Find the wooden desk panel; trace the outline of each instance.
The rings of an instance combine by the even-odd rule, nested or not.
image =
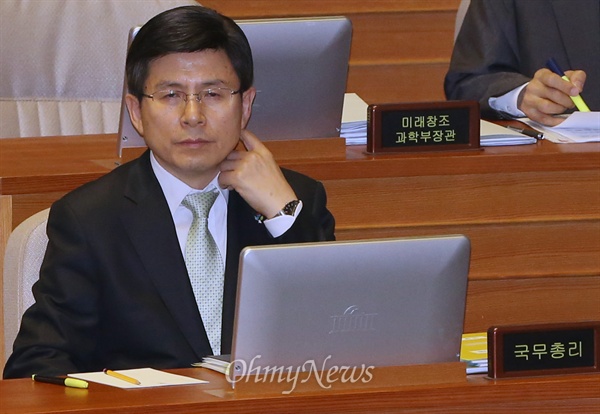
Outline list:
[[[114,162],[117,155],[117,141],[116,134],[95,135],[52,137],[0,139],[0,194],[32,194],[62,191],[68,191],[105,174],[115,167]]]
[[[490,326],[535,324],[600,320],[600,276],[584,277],[566,276],[547,278],[512,278],[479,280],[469,281],[464,329],[465,332],[479,332],[486,331]]]
[[[342,228],[336,232],[338,240],[347,240],[398,237],[431,236],[443,234],[467,234],[472,244],[471,257],[470,280],[482,280],[512,278],[544,278],[570,276],[589,276],[598,275],[600,271],[600,224],[596,221],[570,222],[566,221],[562,223],[511,223],[496,225],[478,225],[411,227],[388,227],[380,228],[358,227],[350,229]]]
[[[282,165],[307,174],[323,182],[328,192],[328,204],[336,219],[336,233],[339,240],[446,234],[467,234],[473,244],[465,332],[483,331],[491,324],[537,323],[576,320],[600,320],[600,144],[555,145],[547,141],[534,145],[497,148],[455,153],[405,154],[376,156],[366,155],[363,147],[337,147],[321,152],[319,146],[309,146],[317,155],[305,154],[300,159],[296,158],[298,143],[282,143],[275,152]],[[111,170],[116,162],[115,135],[97,136],[0,140],[0,194],[11,196],[13,227],[30,215],[46,207],[64,193]]]
[[[586,220],[599,218],[600,188],[594,190],[593,185],[598,183],[597,171],[582,171],[527,172],[490,174],[451,174],[433,176],[353,179],[349,180],[323,180],[331,197],[330,207],[347,227],[365,226],[380,227],[448,225],[523,222],[556,222],[573,219]],[[365,214],[355,215],[356,198],[365,196],[361,205]]]
[[[445,100],[442,83],[431,82],[433,78],[442,82],[448,69],[449,64],[445,62],[418,63],[395,64],[365,65],[357,64],[350,67],[348,76],[347,91],[356,93],[368,104],[379,103],[431,102]]]
[[[211,381],[204,385],[165,387],[127,391],[91,383],[89,390],[71,389],[48,384],[35,383],[29,379],[0,381],[0,393],[3,397],[0,412],[14,414],[69,413],[82,412],[98,414],[126,411],[131,414],[140,413],[196,413],[200,412],[221,413],[370,413],[465,413],[473,410],[484,413],[526,412],[531,413],[600,413],[600,375],[582,375],[551,378],[511,379],[500,381],[488,380],[479,375],[470,377],[463,383],[350,390],[336,390],[295,393],[288,395],[259,393],[243,395],[233,392],[222,376],[202,369],[184,369],[173,372]]]
[[[381,178],[377,179],[325,180],[331,210],[340,224],[337,233],[339,239],[345,239],[463,233],[469,235],[473,243],[473,261],[471,273],[473,279],[496,277],[524,277],[573,274],[600,274],[600,187],[596,170],[582,171],[529,172],[510,173]],[[356,198],[361,196],[360,214],[357,214]]]
[[[429,0],[425,1],[417,0],[371,0],[367,1],[361,0],[322,0],[318,1],[310,0],[295,0],[291,2],[283,2],[279,0],[254,0],[250,2],[242,0],[205,0],[200,2],[203,6],[214,8],[225,15],[235,18],[247,18],[308,16],[331,15],[343,15],[353,13],[370,13],[383,14],[396,12],[413,13],[423,11],[435,12],[440,11],[456,11],[461,0]]]

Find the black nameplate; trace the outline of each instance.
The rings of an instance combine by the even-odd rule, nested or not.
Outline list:
[[[367,152],[373,154],[395,152],[460,150],[476,149],[480,147],[479,114],[479,104],[475,101],[446,101],[438,102],[394,104],[374,104],[368,106],[367,115]]]
[[[600,372],[600,322],[573,323],[501,327],[493,327],[488,330],[488,375],[493,378],[556,375],[575,373]]]

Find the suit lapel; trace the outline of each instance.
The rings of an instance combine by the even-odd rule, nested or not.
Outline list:
[[[187,340],[199,358],[211,352],[195,300],[181,251],[180,251],[174,226],[169,209],[159,184],[151,170],[148,151],[131,168],[125,193],[125,200],[122,210],[122,219],[123,225],[132,242],[136,251],[158,293]]]

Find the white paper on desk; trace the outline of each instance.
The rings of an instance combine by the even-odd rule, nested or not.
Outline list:
[[[533,144],[537,142],[537,138],[530,137],[513,130],[507,128],[484,120],[480,120],[480,146],[495,146],[516,145]]]
[[[582,112],[576,111],[571,114],[562,116],[566,119],[560,124],[554,127],[545,126],[538,123],[527,118],[523,118],[519,120],[539,130],[544,132],[545,139],[557,143],[575,143],[600,142],[600,112],[596,111],[586,112]]]
[[[206,381],[149,368],[142,368],[138,369],[116,370],[117,372],[136,379],[141,383],[139,386],[108,375],[103,372],[95,372],[68,374],[69,377],[125,389],[145,388],[166,386],[200,384],[209,383]]]

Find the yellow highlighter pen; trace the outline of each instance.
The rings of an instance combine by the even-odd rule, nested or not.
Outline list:
[[[567,77],[554,58],[550,58],[547,62],[546,65],[551,71],[559,75],[563,79],[569,82],[571,80]],[[570,97],[580,112],[590,112],[590,110],[586,103],[583,100],[580,95]]]
[[[74,378],[66,377],[68,378],[44,376],[35,374],[31,376],[33,380],[37,382],[49,383],[58,385],[62,385],[68,387],[86,389],[88,388],[88,382]]]

